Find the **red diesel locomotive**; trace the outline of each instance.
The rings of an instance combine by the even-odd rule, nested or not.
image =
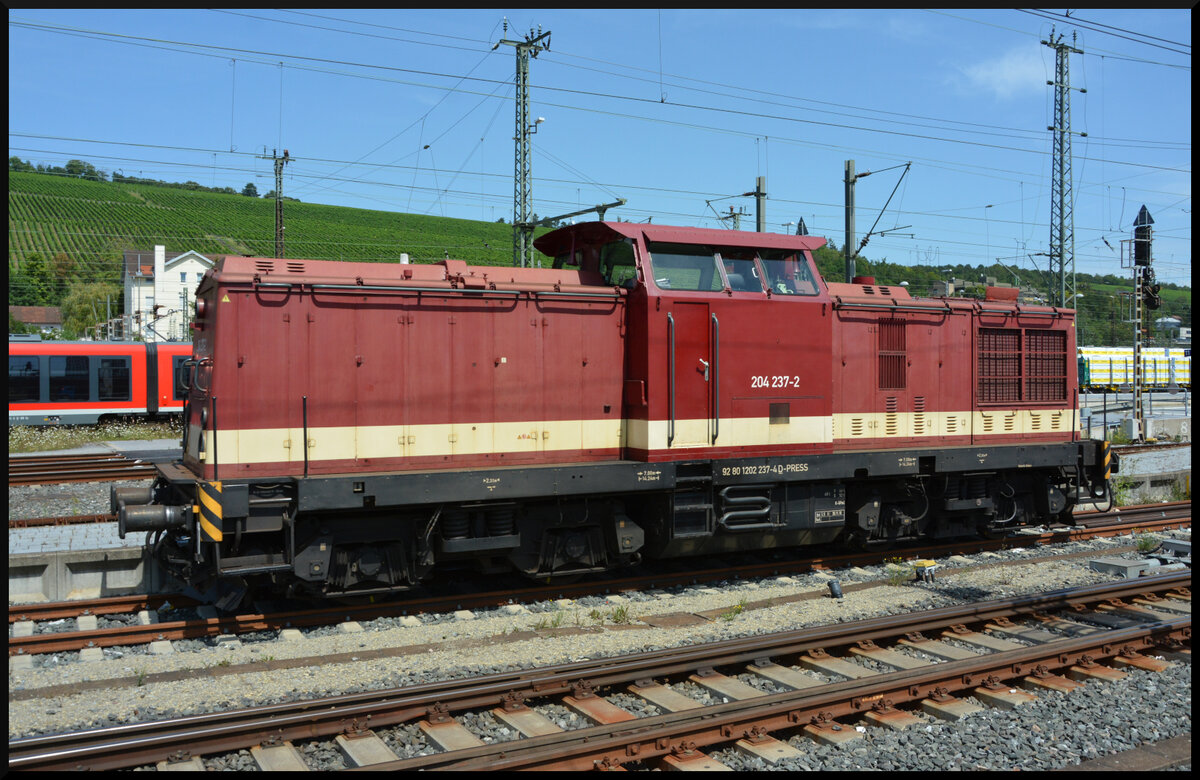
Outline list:
[[[162,466],[154,488],[113,493],[121,531],[152,531],[157,559],[190,584],[266,582],[291,593],[335,596],[403,590],[441,567],[467,566],[551,579],[607,570],[648,557],[667,557],[845,541],[868,544],[1002,531],[1028,523],[1069,519],[1077,498],[1104,496],[1113,464],[1103,442],[1080,440],[1077,410],[1074,311],[1010,301],[912,298],[903,287],[824,282],[811,255],[822,238],[595,221],[559,229],[534,242],[552,268],[473,267],[454,259],[426,266],[226,257],[200,284],[182,461]]]
[[[9,339],[9,425],[37,426],[65,424],[89,424],[130,417],[149,418],[182,413],[185,391],[178,370],[191,354],[192,344],[181,342],[144,343],[137,342],[50,341]]]

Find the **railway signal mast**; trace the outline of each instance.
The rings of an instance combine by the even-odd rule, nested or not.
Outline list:
[[[1143,204],[1134,222],[1134,239],[1122,241],[1122,268],[1132,268],[1134,288],[1132,303],[1132,321],[1134,326],[1133,355],[1133,411],[1136,430],[1135,438],[1140,441],[1145,439],[1143,386],[1144,374],[1142,359],[1142,345],[1144,334],[1144,313],[1146,309],[1157,309],[1160,303],[1159,296],[1160,286],[1156,283],[1152,267],[1152,228],[1153,220],[1147,208]]]

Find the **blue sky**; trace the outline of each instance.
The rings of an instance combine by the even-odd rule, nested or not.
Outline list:
[[[1077,271],[1120,274],[1119,249],[1143,203],[1155,218],[1155,265],[1160,280],[1191,284],[1191,13],[1187,10],[1098,10],[1027,12],[1012,10],[546,10],[236,10],[9,10],[9,154],[55,166],[77,157],[108,171],[240,189],[252,180],[261,195],[274,187],[271,162],[255,155],[289,149],[283,192],[305,201],[492,221],[513,216],[515,49],[496,42],[550,31],[549,48],[530,63],[531,117],[545,117],[533,139],[534,210],[543,217],[626,198],[607,218],[704,227],[728,226],[716,217],[743,208],[742,228],[754,230],[754,179],[767,176],[767,230],[785,232],[802,217],[810,232],[844,242],[844,161],[873,174],[857,184],[857,232],[903,228],[871,239],[862,255],[910,265],[1005,262],[1027,282],[1046,269],[1050,212],[1054,53],[1041,43],[1054,29],[1085,52],[1071,57],[1072,103],[1073,158]]]

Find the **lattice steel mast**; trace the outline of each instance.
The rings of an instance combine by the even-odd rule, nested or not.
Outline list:
[[[540,51],[549,49],[550,30],[543,34],[539,26],[536,38],[531,29],[524,41],[502,40],[493,47],[493,51],[501,44],[510,45],[516,47],[516,80],[515,163],[514,180],[515,184],[513,226],[514,243],[513,258],[514,266],[524,267],[532,249],[532,237],[534,226],[531,221],[532,203],[532,189],[530,135],[536,131],[536,123],[531,126],[529,120],[529,56],[536,57]],[[505,19],[503,33],[507,33],[507,19]],[[545,44],[539,44],[544,38]]]
[[[271,158],[266,157],[264,148],[264,155],[260,155],[259,159],[272,159],[274,164],[275,184],[274,194],[275,204],[275,234],[274,249],[276,258],[283,258],[285,250],[284,245],[284,225],[283,214],[282,181],[283,168],[290,160],[289,151],[285,149],[282,157],[278,156],[277,149],[273,149]]]
[[[1054,117],[1052,126],[1046,128],[1054,133],[1052,169],[1051,218],[1049,251],[1051,275],[1057,277],[1057,289],[1051,289],[1049,298],[1052,305],[1065,306],[1075,294],[1075,244],[1073,226],[1072,155],[1071,149],[1069,53],[1083,54],[1081,50],[1063,43],[1061,34],[1056,41],[1052,27],[1050,39],[1041,43],[1055,50],[1056,58],[1055,80],[1046,83],[1055,87]],[[1085,138],[1086,133],[1075,133]],[[1083,94],[1087,89],[1078,89]]]

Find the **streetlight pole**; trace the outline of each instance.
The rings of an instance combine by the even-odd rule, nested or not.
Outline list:
[[[1084,340],[1082,328],[1082,320],[1077,311],[1075,323],[1076,321],[1078,345],[1082,345]],[[1069,296],[1063,306],[1069,305],[1072,300],[1081,299],[1085,296],[1081,293],[1074,293],[1070,296]]]

